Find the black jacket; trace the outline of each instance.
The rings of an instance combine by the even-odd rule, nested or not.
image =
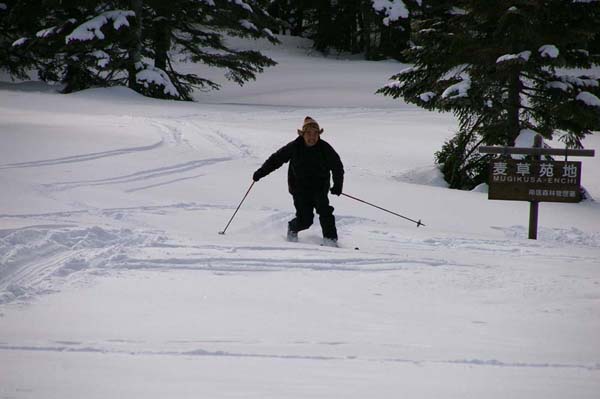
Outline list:
[[[343,185],[344,173],[343,165],[339,156],[330,144],[320,138],[313,147],[307,147],[302,137],[299,137],[281,148],[270,156],[261,167],[257,170],[258,176],[262,178],[280,167],[285,163],[289,161],[288,175],[288,185],[289,191],[292,195],[304,192],[322,190],[327,191],[329,187],[331,175],[333,178],[333,184],[341,189]]]

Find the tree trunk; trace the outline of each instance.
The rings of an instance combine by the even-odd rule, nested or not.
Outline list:
[[[369,60],[373,60],[375,58],[374,49],[371,36],[372,35],[373,19],[373,13],[372,6],[370,1],[363,1],[361,4],[361,21],[362,23],[360,27],[361,31],[361,45],[364,51],[365,55],[365,59]]]
[[[135,13],[136,17],[135,24],[132,30],[132,38],[131,45],[129,49],[128,78],[128,87],[134,90],[137,88],[137,79],[136,81],[137,70],[142,58],[141,52],[142,48],[142,20],[143,0],[130,0],[131,8]]]
[[[359,45],[358,34],[358,21],[360,12],[358,4],[354,1],[351,1],[349,9],[349,18],[350,26],[349,24],[350,34],[350,46],[352,54],[360,53],[362,50]]]
[[[171,29],[170,24],[171,16],[168,8],[164,7],[156,7],[157,17],[154,21],[152,39],[153,37],[154,57],[155,57],[154,66],[166,71],[167,65],[168,55],[171,45]]]
[[[293,16],[293,20],[292,22],[293,24],[291,28],[291,35],[294,36],[302,36],[303,32],[304,12],[304,6],[305,5],[302,4],[298,5]]]
[[[315,39],[315,48],[320,51],[325,52],[329,47],[333,45],[332,41],[333,35],[331,34],[332,30],[332,15],[331,4],[330,0],[320,0],[317,7],[318,19],[317,35]]]
[[[520,70],[516,69],[512,72],[509,78],[508,95],[508,106],[507,110],[508,116],[508,124],[507,141],[505,144],[509,146],[514,146],[516,139],[520,133],[520,117],[521,101],[520,96],[522,89],[522,84],[520,80]]]

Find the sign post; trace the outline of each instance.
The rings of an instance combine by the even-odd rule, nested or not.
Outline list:
[[[539,134],[535,136],[534,147],[530,148],[483,146],[479,148],[479,153],[508,155],[513,154],[532,155],[532,160],[505,158],[492,159],[490,165],[489,186],[488,199],[526,201],[530,202],[529,229],[529,239],[537,239],[537,234],[539,202],[568,202],[575,203],[581,201],[580,185],[581,181],[581,162],[568,161],[568,156],[595,156],[595,150],[542,148],[542,138]],[[566,161],[542,160],[541,155],[564,155]]]
[[[530,201],[530,205],[529,224],[528,238],[536,240],[537,238],[538,221],[539,205],[539,201]],[[541,135],[536,135],[534,139],[534,143],[533,148],[541,148],[543,141]],[[539,161],[541,157],[538,155],[533,156],[534,160]]]

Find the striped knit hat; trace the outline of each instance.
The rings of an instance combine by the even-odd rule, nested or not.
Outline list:
[[[303,135],[303,134],[309,127],[313,127],[316,128],[319,132],[319,134],[323,133],[324,129],[320,128],[319,124],[312,118],[310,116],[306,116],[304,120],[303,125],[301,131],[299,128],[298,133],[299,135]]]

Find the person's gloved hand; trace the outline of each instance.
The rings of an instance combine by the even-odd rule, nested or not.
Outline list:
[[[334,185],[330,190],[331,194],[338,196],[342,194],[342,186],[340,185]]]
[[[254,182],[258,182],[262,177],[264,177],[261,172],[259,168],[258,170],[255,171],[252,177]]]

